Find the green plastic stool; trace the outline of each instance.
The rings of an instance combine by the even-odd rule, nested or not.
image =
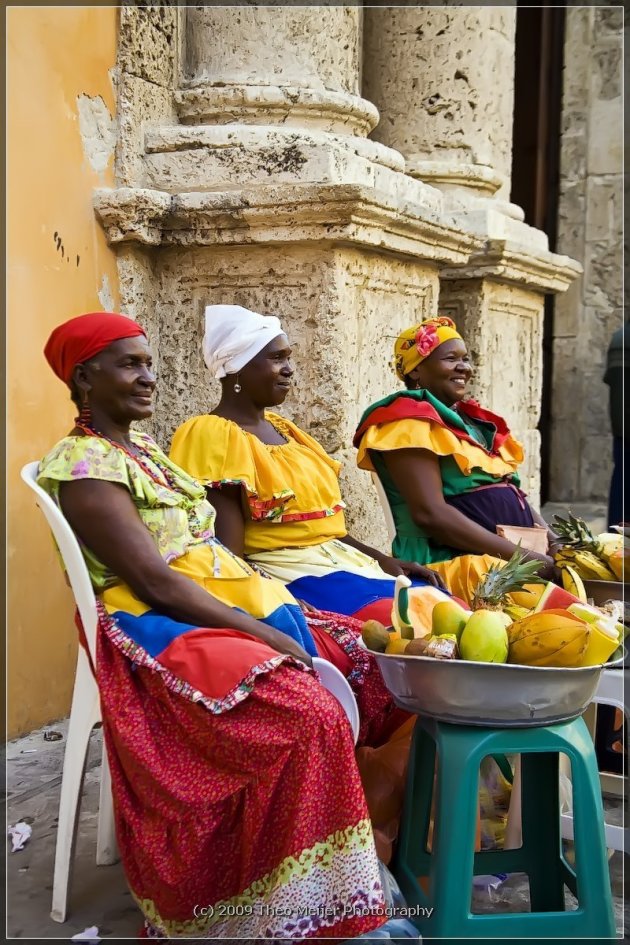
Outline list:
[[[582,718],[547,727],[493,729],[454,725],[418,717],[412,741],[401,827],[392,869],[410,908],[409,917],[424,936],[442,938],[506,939],[530,938],[547,939],[615,938],[615,925],[606,850],[600,781],[592,742]],[[523,845],[517,849],[475,853],[480,763],[485,756],[521,753]],[[471,914],[473,875],[524,872],[529,877],[531,913]],[[575,870],[570,867],[562,854],[559,790],[559,752],[569,756],[572,772],[574,819]],[[432,853],[426,850],[432,802],[436,751],[438,759]],[[579,898],[577,911],[564,911],[564,884]],[[428,895],[420,887],[417,877],[428,877]],[[434,907],[430,917],[416,907]]]

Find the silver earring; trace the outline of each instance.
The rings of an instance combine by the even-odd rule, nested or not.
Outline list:
[[[233,389],[236,394],[240,393],[242,388],[238,381],[238,373],[237,375],[237,379],[233,387]]]

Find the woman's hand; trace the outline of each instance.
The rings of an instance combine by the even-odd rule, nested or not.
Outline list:
[[[301,599],[296,598],[297,602],[304,613],[318,613],[318,610],[307,602]]]
[[[296,642],[288,635],[268,627],[264,625],[266,633],[260,635],[261,639],[278,652],[282,654],[291,656],[299,660],[312,668],[312,659],[308,653]]]
[[[395,577],[402,574],[412,578],[417,578],[435,587],[448,593],[446,588],[440,575],[430,569],[420,565],[418,563],[401,560],[390,556],[382,556],[378,563],[385,572]]]
[[[550,535],[549,542],[549,553],[552,557],[560,551],[561,551],[565,544],[565,541],[557,536],[553,536],[553,539]]]
[[[557,567],[552,556],[531,551],[527,551],[524,557],[527,561],[536,560],[541,561],[541,567],[537,574],[546,581],[551,581],[562,586],[561,572]]]

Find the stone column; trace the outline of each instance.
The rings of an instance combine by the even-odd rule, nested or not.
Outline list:
[[[379,116],[373,105],[359,98],[359,85],[361,50],[361,9],[356,6],[266,8],[244,5],[236,11],[232,8],[204,7],[187,7],[180,115],[185,120],[213,119],[223,123],[239,120],[256,124],[266,124],[276,111],[278,120],[303,127],[311,125],[366,134],[375,126]]]
[[[285,412],[314,435],[343,463],[343,489],[349,508],[349,523],[359,538],[386,547],[382,515],[366,473],[356,470],[352,433],[364,407],[397,386],[390,366],[394,336],[404,327],[438,312],[439,273],[458,272],[474,258],[488,262],[488,204],[492,202],[496,238],[517,222],[496,211],[497,201],[479,200],[485,206],[445,209],[447,193],[405,173],[402,153],[367,137],[378,119],[376,107],[359,96],[361,15],[360,7],[259,7],[196,7],[177,10],[179,62],[171,98],[175,114],[154,121],[155,111],[118,108],[126,158],[118,189],[96,193],[96,210],[111,242],[118,246],[122,303],[159,339],[160,396],[152,430],[166,446],[176,426],[190,415],[209,410],[219,395],[203,364],[200,349],[205,304],[233,302],[281,317],[295,348],[298,383]],[[154,8],[126,8],[122,29],[134,23],[133,36],[148,35],[137,25],[156,14]],[[154,61],[150,43],[134,50],[140,64]],[[502,256],[495,244],[491,264],[500,270]],[[544,263],[554,273],[554,257],[543,253]]]
[[[391,172],[405,169],[401,154],[366,137],[378,122],[378,110],[360,95],[362,9],[358,6],[287,7],[202,7],[185,7],[181,55],[180,82],[174,98],[180,124],[148,130],[146,138],[145,185],[168,190],[225,190],[241,184],[275,181],[367,182],[391,189]]]
[[[452,4],[427,7],[370,8],[365,11],[364,55],[366,64],[363,92],[379,109],[381,120],[372,137],[404,154],[407,173],[441,188],[445,193],[487,197],[497,193],[506,200],[509,194],[513,108],[515,9],[508,6],[464,7]]]
[[[455,225],[482,238],[483,246],[464,267],[441,268],[439,312],[452,316],[461,328],[476,363],[475,394],[487,405],[504,416],[527,450],[523,473],[524,486],[534,504],[538,502],[540,441],[537,429],[540,407],[542,363],[542,324],[544,293],[565,290],[580,269],[567,258],[549,254],[546,234],[524,224],[522,210],[509,202],[512,142],[515,18],[515,6],[464,7],[452,3],[438,7],[370,8],[365,11],[364,55],[366,64],[363,93],[376,104],[382,118],[372,137],[404,154],[407,174],[439,188]]]
[[[624,312],[623,243],[624,170],[623,115],[623,65],[624,17],[622,7],[579,6],[566,9],[562,116],[558,248],[584,262],[585,274],[555,306],[554,317],[550,499],[564,502],[607,501],[610,478],[612,444],[609,413],[609,389],[603,382],[608,344],[614,331],[621,326]]]

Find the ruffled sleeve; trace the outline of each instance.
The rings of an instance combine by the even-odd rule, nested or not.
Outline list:
[[[102,480],[121,484],[133,492],[125,455],[106,441],[100,438],[83,436],[69,436],[59,441],[40,463],[38,473],[38,483],[49,492],[57,491],[60,482],[82,479]]]
[[[524,454],[521,444],[510,435],[502,443],[496,454],[491,454],[480,446],[461,439],[444,427],[430,421],[421,419],[401,419],[368,427],[361,438],[358,448],[357,464],[360,468],[373,471],[374,467],[370,456],[370,450],[385,452],[404,449],[424,449],[441,458],[452,456],[463,475],[470,475],[473,469],[480,469],[494,476],[501,477],[514,475],[523,460]]]
[[[272,456],[268,455],[263,444],[258,448],[256,438],[248,436],[236,423],[217,416],[203,415],[191,419],[180,426],[174,435],[170,452],[171,459],[204,485],[215,489],[230,485],[240,485],[244,491],[252,519],[257,520],[280,518],[287,502],[295,498],[295,494],[277,473]]]
[[[159,484],[142,472],[138,464],[128,458],[124,452],[105,440],[94,436],[69,436],[60,441],[40,463],[37,482],[57,500],[60,482],[84,479],[107,481],[120,484],[129,491],[138,508],[158,508],[166,506],[188,507],[204,498],[201,488],[196,483],[196,496],[192,495],[193,489],[189,489],[190,495]],[[158,446],[148,436],[134,433],[133,438],[141,441],[144,447],[150,446],[153,453],[159,454]]]

